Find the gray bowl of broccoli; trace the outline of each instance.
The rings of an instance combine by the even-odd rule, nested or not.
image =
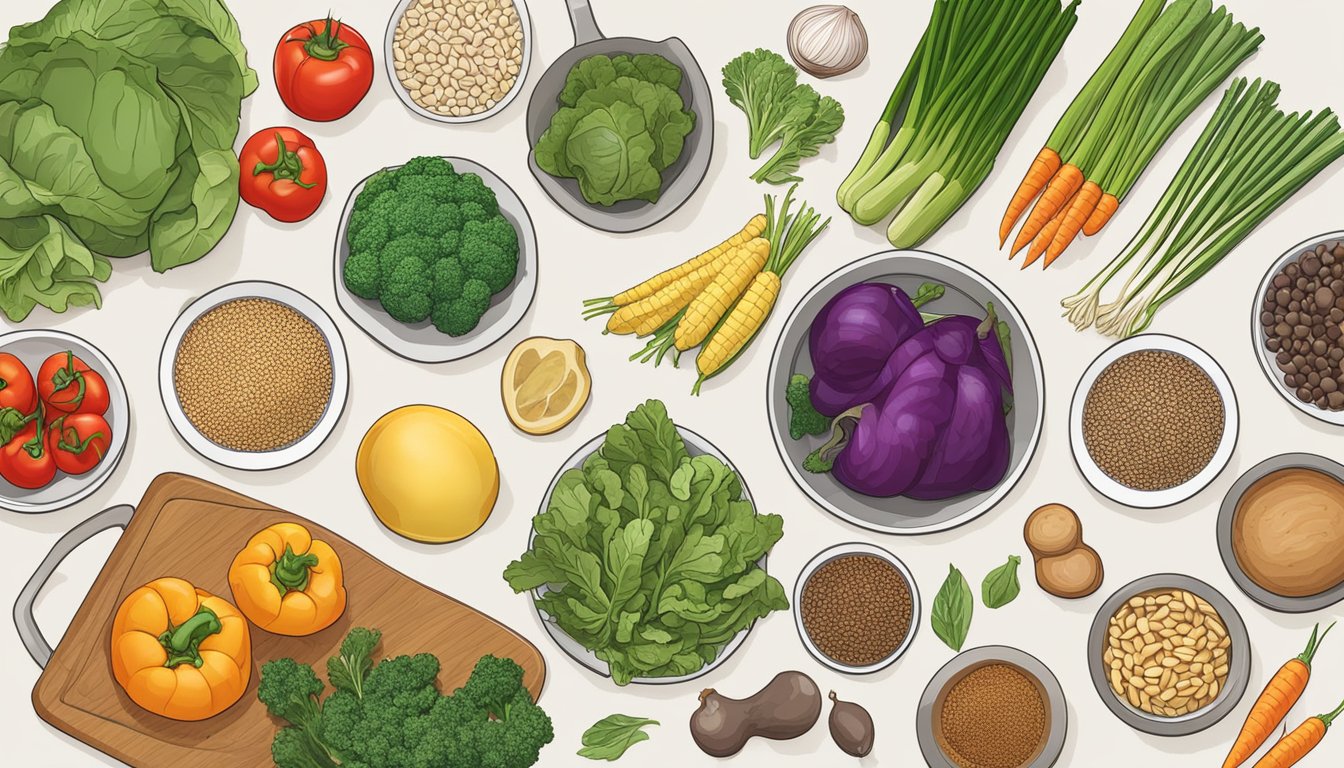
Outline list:
[[[345,204],[335,246],[334,273],[336,296],[342,311],[369,336],[396,355],[419,362],[442,363],[470,356],[499,340],[521,321],[534,299],[537,276],[537,243],[531,219],[517,194],[490,170],[468,159],[423,157],[373,173],[355,186]]]

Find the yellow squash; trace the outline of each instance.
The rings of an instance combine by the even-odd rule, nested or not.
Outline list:
[[[345,611],[346,599],[341,562],[332,548],[326,542],[312,539],[306,527],[293,523],[278,523],[259,531],[235,557],[229,569],[229,581],[233,596],[243,614],[256,625],[267,631],[282,635],[299,636],[312,634],[332,624]]]

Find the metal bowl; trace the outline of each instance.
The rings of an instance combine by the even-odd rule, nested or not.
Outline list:
[[[267,470],[286,466],[301,460],[317,450],[331,433],[344,410],[349,387],[349,369],[343,340],[335,324],[322,308],[306,296],[286,286],[266,281],[247,281],[224,285],[198,298],[185,307],[168,332],[161,351],[159,369],[160,395],[171,424],[180,437],[196,452],[217,464],[243,470]],[[323,336],[331,356],[332,390],[324,412],[306,435],[289,445],[270,451],[240,451],[217,444],[198,431],[187,417],[178,399],[173,377],[177,351],[184,335],[194,322],[211,309],[231,301],[248,298],[266,299],[282,304],[297,312],[314,325]]]
[[[1251,341],[1261,369],[1275,390],[1295,408],[1318,420],[1335,425],[1344,426],[1344,410],[1338,411],[1323,410],[1312,403],[1302,402],[1286,385],[1276,363],[1275,355],[1266,348],[1264,342],[1266,337],[1259,320],[1263,300],[1273,279],[1286,264],[1295,260],[1298,255],[1324,244],[1331,248],[1344,242],[1344,229],[1308,239],[1292,247],[1273,262],[1262,279],[1253,298],[1250,315]]]
[[[585,668],[604,677],[611,677],[608,663],[598,658],[596,654],[571,637],[548,615],[537,606],[534,599],[534,606],[543,626],[554,642],[565,654]],[[754,626],[755,622],[738,633],[721,648],[714,661],[695,672],[683,676],[654,678],[636,677],[630,681],[634,684],[661,685],[687,682],[707,674],[720,666],[739,649]],[[578,468],[601,447],[606,438],[606,433],[601,433],[587,442],[565,461],[547,488],[538,514],[545,512],[561,477],[568,470]],[[690,457],[707,454],[719,459],[737,473],[737,469],[720,450],[700,435],[680,425],[675,425]],[[754,503],[746,482],[739,471],[743,500]],[[532,591],[535,599],[550,590],[544,585]],[[529,550],[536,535],[535,529],[529,528]],[[767,566],[767,556],[763,556],[757,563],[763,570]]]
[[[866,543],[853,542],[836,545],[822,551],[812,558],[803,569],[795,582],[792,601],[792,611],[797,631],[804,646],[817,661],[830,668],[843,673],[860,675],[874,673],[891,665],[907,651],[913,641],[921,622],[921,601],[916,583],[908,567],[897,557],[885,549]],[[897,648],[885,658],[872,664],[863,666],[852,666],[829,657],[814,644],[803,623],[802,610],[802,595],[808,581],[820,567],[838,558],[857,555],[873,556],[884,560],[899,571],[907,586],[911,597],[911,621],[905,637]]]
[[[19,358],[34,376],[45,359],[51,355],[71,351],[106,381],[109,397],[109,407],[104,416],[112,432],[107,454],[99,464],[85,474],[74,476],[59,472],[51,483],[39,489],[19,488],[0,478],[0,508],[20,513],[43,513],[70,506],[91,495],[108,480],[115,470],[127,445],[131,417],[127,393],[120,375],[110,360],[100,350],[81,338],[61,331],[36,329],[15,331],[0,336],[0,352],[6,352]]]
[[[524,317],[535,298],[538,269],[537,241],[531,218],[520,198],[507,184],[489,169],[473,161],[456,157],[444,157],[458,173],[475,173],[495,192],[501,213],[516,229],[519,242],[519,267],[513,283],[492,297],[490,305],[477,327],[465,335],[453,337],[439,331],[428,321],[410,325],[394,320],[377,301],[357,297],[345,287],[343,269],[350,252],[346,231],[355,200],[373,174],[360,181],[352,190],[345,204],[337,231],[334,261],[334,288],[338,305],[351,321],[379,344],[400,357],[422,363],[441,363],[461,359],[480,352],[508,334]],[[401,166],[392,166],[384,170],[391,170]]]
[[[400,81],[396,73],[394,53],[394,43],[397,25],[415,0],[400,0],[390,18],[384,35],[384,67],[394,92],[406,107],[420,116],[443,123],[470,123],[486,119],[505,109],[520,93],[528,72],[532,56],[532,37],[533,33],[529,11],[525,0],[511,0],[516,9],[523,34],[521,51],[522,57],[518,74],[513,86],[493,107],[481,112],[465,116],[442,115],[426,109],[414,100],[407,89]]]
[[[818,506],[849,523],[877,532],[897,534],[921,534],[950,529],[981,516],[1005,497],[1024,474],[1039,442],[1043,422],[1045,382],[1036,345],[1022,315],[1004,293],[983,276],[958,262],[928,252],[891,250],[875,254],[846,265],[826,277],[802,299],[787,320],[773,354],[768,375],[766,398],[769,422],[777,450],[793,480]],[[784,396],[788,381],[794,373],[812,374],[807,338],[811,322],[828,301],[841,291],[859,282],[882,282],[896,285],[913,295],[920,284],[931,281],[946,285],[946,294],[929,308],[940,313],[983,314],[986,301],[993,301],[999,318],[1010,325],[1014,407],[1007,417],[1012,451],[1008,472],[994,489],[941,500],[924,501],[903,497],[880,498],[863,495],[840,484],[829,474],[814,474],[801,469],[805,456],[825,442],[825,436],[792,440],[788,433],[790,411]]]
[[[1263,588],[1247,575],[1237,560],[1233,547],[1233,526],[1237,509],[1244,494],[1252,485],[1267,475],[1279,470],[1291,468],[1311,469],[1330,476],[1344,484],[1344,465],[1317,455],[1302,453],[1292,453],[1277,456],[1264,460],[1247,471],[1231,486],[1220,507],[1217,523],[1217,537],[1220,554],[1227,571],[1238,588],[1251,599],[1271,610],[1288,613],[1308,613],[1326,609],[1344,599],[1344,582],[1316,595],[1297,597],[1280,595]]]
[[[1190,498],[1209,485],[1228,463],[1235,448],[1239,429],[1239,413],[1235,392],[1227,375],[1219,365],[1207,352],[1185,340],[1161,334],[1141,334],[1117,342],[1101,353],[1085,371],[1074,392],[1069,416],[1069,437],[1074,461],[1089,484],[1107,498],[1130,507],[1152,509],[1170,506]],[[1224,429],[1218,446],[1208,464],[1192,478],[1177,486],[1157,491],[1149,491],[1130,488],[1111,478],[1093,460],[1086,446],[1083,434],[1083,412],[1088,394],[1099,376],[1115,361],[1131,353],[1149,350],[1157,350],[1175,353],[1195,364],[1207,375],[1221,397],[1224,407]]]
[[[1185,575],[1165,573],[1152,575],[1135,580],[1116,591],[1101,605],[1092,624],[1087,644],[1089,670],[1094,687],[1105,705],[1123,722],[1136,730],[1159,736],[1183,736],[1192,734],[1213,726],[1234,710],[1243,696],[1248,685],[1251,660],[1251,646],[1245,624],[1234,606],[1222,593],[1202,581]],[[1198,710],[1179,717],[1164,717],[1148,713],[1133,707],[1125,700],[1115,695],[1108,679],[1109,669],[1103,664],[1103,655],[1107,642],[1109,620],[1126,601],[1138,594],[1165,589],[1182,589],[1207,601],[1219,614],[1231,640],[1229,651],[1229,673],[1222,689],[1212,703]]]
[[[1037,753],[1023,768],[1048,768],[1055,764],[1062,752],[1067,735],[1068,715],[1066,700],[1061,686],[1049,668],[1033,656],[1015,648],[1004,646],[984,646],[962,652],[942,667],[925,688],[918,707],[916,727],[920,749],[927,764],[932,768],[959,768],[943,751],[937,739],[941,721],[941,711],[946,694],[954,684],[975,670],[993,664],[1007,664],[1013,666],[1034,680],[1047,710],[1048,728]]]

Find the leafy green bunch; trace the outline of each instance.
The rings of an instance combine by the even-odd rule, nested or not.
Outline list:
[[[590,203],[609,206],[624,200],[638,199],[657,202],[662,184],[661,174],[681,156],[685,139],[695,126],[695,114],[687,109],[678,91],[684,73],[666,58],[651,54],[614,56],[596,55],[579,61],[570,71],[559,99],[561,105],[535,147],[536,164],[553,177],[577,179],[584,198]]]
[[[439,331],[457,337],[476,329],[493,296],[511,285],[517,273],[519,249],[518,233],[500,211],[495,194],[476,173],[458,174],[449,162],[439,157],[417,157],[400,167],[379,172],[370,178],[357,196],[346,232],[350,252],[343,269],[344,284],[355,296],[376,301],[395,319],[408,325],[430,320]]]
[[[731,102],[746,114],[749,124],[749,154],[752,159],[759,158],[766,148],[778,142],[777,150],[751,177],[754,181],[781,184],[802,181],[797,173],[802,159],[817,155],[822,145],[832,142],[844,121],[844,112],[839,102],[830,97],[821,97],[811,85],[797,83],[798,70],[777,53],[760,48],[743,53],[723,67],[723,85]]]
[[[327,676],[334,690],[323,700],[324,687],[311,666],[285,658],[263,664],[258,696],[271,714],[291,724],[278,730],[272,744],[272,756],[278,768],[522,768],[536,764],[540,749],[553,739],[552,720],[533,701],[522,683],[523,671],[514,661],[487,655],[479,660],[465,686],[444,697],[437,689],[438,658],[426,653],[374,662],[374,653],[382,634],[377,630],[355,627],[343,641],[338,654],[327,661]]]
[[[505,569],[504,577],[516,592],[545,587],[536,604],[566,632],[608,664],[614,681],[623,686],[636,677],[672,677],[693,673],[712,661],[733,636],[772,611],[789,608],[783,586],[757,563],[782,536],[783,521],[779,515],[758,515],[751,502],[743,498],[742,479],[722,461],[710,455],[691,456],[661,401],[651,400],[629,412],[625,422],[611,427],[601,447],[579,467],[562,474],[544,512],[533,519],[535,537],[529,550]]]

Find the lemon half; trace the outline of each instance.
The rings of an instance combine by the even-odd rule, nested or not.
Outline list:
[[[524,340],[515,347],[504,364],[501,380],[502,399],[509,419],[522,431],[534,435],[543,435],[555,432],[572,422],[587,403],[591,389],[591,377],[586,365],[586,356],[582,347],[573,340],[533,337]]]

